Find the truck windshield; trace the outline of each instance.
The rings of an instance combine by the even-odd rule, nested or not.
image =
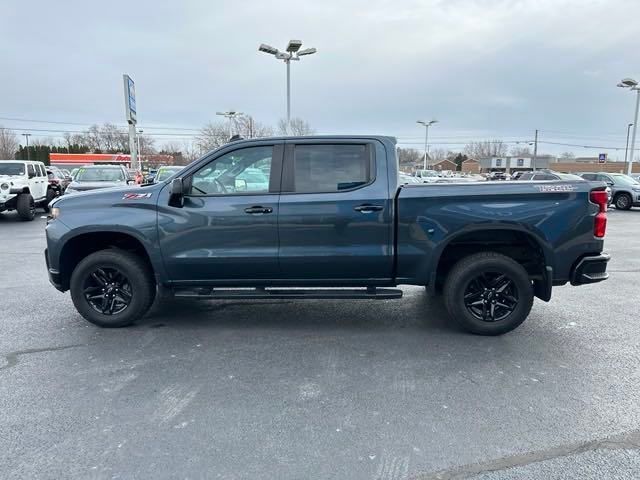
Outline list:
[[[116,168],[88,168],[84,169],[80,169],[75,178],[76,181],[81,182],[98,182],[102,181],[107,182],[116,182],[120,181],[124,182],[126,179],[122,169]]]
[[[0,163],[0,175],[24,175],[25,171],[24,168],[24,164],[20,163]]]

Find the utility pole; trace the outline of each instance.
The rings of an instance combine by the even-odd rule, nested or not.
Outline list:
[[[535,130],[534,150],[532,161],[532,168],[535,172],[536,166],[537,155],[538,139],[538,129]]]
[[[628,167],[627,161],[629,144],[629,140],[630,128],[634,125],[633,123],[629,123],[627,129],[626,143],[625,152],[625,161],[624,159],[625,165],[625,171],[627,171]]]
[[[31,135],[32,134],[25,133],[21,134],[25,137],[26,141],[27,159],[28,160],[30,160],[29,140],[29,138]]]

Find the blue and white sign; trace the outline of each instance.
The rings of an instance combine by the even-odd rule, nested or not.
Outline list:
[[[136,124],[137,118],[136,110],[135,89],[135,84],[133,80],[126,74],[123,75],[124,85],[125,106],[126,112],[126,118],[128,123],[132,124]]]
[[[598,159],[598,163],[606,163],[607,158],[607,154],[605,153],[599,153]]]

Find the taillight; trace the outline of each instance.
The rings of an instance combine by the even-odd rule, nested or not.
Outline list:
[[[606,190],[595,190],[590,192],[590,201],[593,203],[598,205],[599,211],[594,218],[594,236],[598,238],[604,238],[606,231],[607,217],[606,213],[607,209],[608,197]]]

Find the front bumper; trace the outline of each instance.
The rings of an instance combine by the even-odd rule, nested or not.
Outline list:
[[[50,264],[48,254],[48,249],[45,249],[44,253],[46,265],[48,273],[49,282],[59,291],[64,292],[64,288],[62,284],[60,272],[50,267]]]
[[[610,259],[610,254],[602,253],[597,255],[591,255],[584,257],[577,263],[572,272],[571,277],[571,285],[581,285],[599,282],[608,279],[609,275],[606,271],[607,265]]]

